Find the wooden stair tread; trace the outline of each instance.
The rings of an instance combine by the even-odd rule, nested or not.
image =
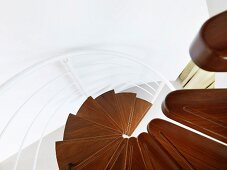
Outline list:
[[[190,55],[195,64],[199,66],[201,68],[208,71],[222,72],[226,72],[227,70],[227,58],[226,60],[227,52],[227,11],[225,11],[209,19],[204,23],[195,39],[192,44],[190,48]]]
[[[88,98],[82,105],[76,115],[84,119],[97,123],[97,124],[105,126],[117,131],[121,132],[121,131],[118,127],[105,111],[103,109],[92,97],[88,97]]]
[[[184,169],[227,169],[227,163],[226,165],[227,155],[227,148],[223,145],[202,136],[185,129],[166,121],[159,119],[154,119],[149,123],[148,128],[148,132],[158,140],[158,141],[168,152]]]
[[[94,169],[92,168],[105,169],[121,170],[128,169],[145,169],[145,164],[141,164],[143,157],[136,138],[125,139],[121,138],[123,134],[129,134],[131,123],[133,128],[136,127],[148,109],[152,105],[141,99],[137,99],[135,93],[121,93],[115,94],[113,90],[112,90],[98,97],[94,100],[92,97],[88,97],[79,110],[76,115],[70,114],[65,127],[64,136],[64,141],[56,143],[57,158],[60,170],[68,168],[69,170],[78,169]],[[134,107],[136,106],[135,112],[133,115]],[[126,163],[130,161],[130,166]]]
[[[119,110],[120,108],[120,114],[122,115],[123,119],[123,121],[124,133],[128,135],[128,130],[131,117],[133,113],[135,103],[136,99],[136,94],[134,93],[117,93],[116,96],[118,103],[119,108],[118,106]]]
[[[173,169],[227,169],[227,150],[225,146],[163,120],[157,119],[151,121],[148,126],[148,133],[142,133],[137,138],[131,137],[128,139],[122,137],[123,132],[127,134],[131,134],[152,105],[147,101],[137,98],[135,93],[119,93],[114,97],[118,103],[104,108],[99,102],[111,102],[105,97],[98,97],[97,101],[90,97],[83,104],[76,115],[70,114],[67,121],[64,134],[64,141],[56,143],[57,158],[60,170],[68,169],[73,170],[105,169],[116,170],[128,170]],[[227,105],[226,90],[222,89],[218,90],[210,90],[206,91],[200,90],[184,90],[172,92],[167,96],[162,108],[169,117],[173,117],[177,121],[181,120],[184,124],[190,123],[203,132],[201,129],[209,128],[211,132],[216,134],[225,132],[226,120],[226,115]],[[123,129],[119,127],[119,124],[113,116],[116,115],[118,109],[124,120]],[[104,96],[112,95],[112,100],[114,91],[108,91]],[[115,111],[111,107],[118,107]],[[115,114],[109,114],[110,111]]]
[[[68,165],[73,166],[73,167],[78,165],[82,162],[87,159],[106,146],[118,138],[119,137],[114,137],[116,138],[90,138],[74,140],[56,142],[57,162],[58,160],[59,169],[62,170],[66,170],[68,167]]]
[[[123,119],[121,114],[120,113],[118,106],[117,99],[116,99],[114,90],[110,90],[112,91],[109,91],[99,96],[95,99],[103,108],[110,116],[113,120],[118,126],[122,131],[122,133],[124,128],[123,125]]]
[[[152,104],[142,99],[138,98],[136,98],[135,104],[131,119],[129,125],[129,127],[128,134],[131,135],[139,124],[140,122],[146,114],[148,110],[149,110],[152,105]]]
[[[72,114],[71,113],[68,117],[65,128],[64,133],[64,140],[74,139],[83,138],[102,137],[120,136],[121,136],[121,133],[118,132],[104,126],[100,126],[100,125],[94,123]]]
[[[132,137],[130,138],[129,139],[128,144],[127,159],[126,166],[126,170],[146,170],[146,166],[144,161],[143,156],[139,147],[139,145],[137,139],[138,138]]]
[[[227,143],[227,89],[207,89],[205,90],[180,90],[172,92],[168,94],[164,102],[163,101],[162,109],[165,115],[170,118],[204,133],[220,140]]]
[[[123,138],[119,138],[117,139],[111,143],[103,149],[98,152],[92,157],[81,164],[71,169],[80,170],[89,170],[93,169],[102,170],[106,169],[109,161],[112,159],[113,155],[116,151],[118,147],[123,140]]]
[[[169,155],[169,154],[157,140],[152,136],[146,133],[141,133],[138,137],[139,144],[141,148],[142,153],[146,164],[147,169],[151,170],[156,169],[181,169],[180,165],[174,160],[174,158]]]
[[[123,141],[118,148],[116,152],[113,156],[112,160],[111,160],[106,168],[106,169],[115,170],[125,170],[126,166],[127,152],[128,139],[124,139]]]

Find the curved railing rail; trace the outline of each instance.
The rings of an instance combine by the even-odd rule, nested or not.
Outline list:
[[[5,83],[0,88],[0,97],[6,95],[11,88],[17,86],[18,82],[28,83],[26,80],[27,76],[37,73],[42,68],[52,64],[60,64],[63,68],[62,73],[52,78],[37,88],[24,100],[10,117],[4,127],[0,134],[0,142],[7,130],[15,119],[22,111],[24,107],[29,107],[29,102],[33,100],[39,94],[43,94],[45,89],[51,89],[50,85],[56,84],[60,80],[64,81],[69,78],[72,83],[62,87],[50,96],[46,95],[47,100],[38,110],[28,124],[27,129],[23,131],[23,135],[17,151],[13,167],[14,170],[18,169],[21,155],[28,137],[34,125],[40,116],[49,107],[51,107],[51,103],[57,100],[64,100],[61,105],[56,107],[55,111],[45,116],[47,120],[41,130],[41,134],[38,137],[38,144],[35,150],[33,162],[33,169],[36,169],[41,145],[44,137],[47,133],[47,130],[51,121],[53,121],[59,110],[72,100],[85,99],[88,95],[96,96],[110,89],[116,89],[120,91],[133,87],[148,95],[152,103],[154,103],[160,92],[165,85],[171,90],[175,90],[170,82],[161,74],[146,64],[129,55],[120,52],[105,50],[93,50],[91,51],[80,51],[63,55],[43,61],[28,68],[18,74]],[[97,66],[100,70],[96,69],[97,74],[102,71],[103,75],[92,78],[85,73],[79,74],[80,72],[78,69],[93,67],[91,66]],[[105,73],[107,69],[111,69],[112,68],[118,69],[121,71],[112,73],[111,72]],[[73,88],[71,94],[65,97],[64,91]],[[78,68],[70,65],[71,59],[77,62]],[[92,55],[103,56],[100,58],[92,59]],[[80,59],[85,57],[87,61],[93,61],[88,63]],[[89,83],[90,87],[88,89],[83,83]],[[147,79],[142,79],[144,77],[150,77]],[[109,67],[104,68],[102,67],[108,65]],[[139,71],[138,68],[142,68]],[[107,79],[109,81],[103,81]],[[141,75],[144,75],[142,78]],[[35,82],[28,82],[33,83]]]

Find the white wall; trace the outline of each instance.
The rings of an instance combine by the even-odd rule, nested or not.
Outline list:
[[[0,84],[1,84],[19,71],[38,61],[42,60],[73,49],[90,48],[106,48],[119,50],[134,54],[140,59],[145,61],[153,67],[165,74],[165,76],[171,80],[175,80],[181,71],[189,60],[188,49],[193,38],[201,25],[208,17],[206,2],[205,0],[192,0],[188,1],[176,0],[139,0],[61,0],[57,1],[53,0],[41,0],[37,1],[23,0],[8,0],[0,2]]]
[[[215,15],[226,10],[227,10],[227,1],[225,0],[207,0],[207,4],[210,17]]]
[[[227,73],[216,73],[215,78],[216,82],[215,80],[215,87],[218,88],[227,88]]]
[[[36,169],[39,170],[57,170],[58,168],[56,156],[55,147],[55,141],[61,141],[64,130],[64,127],[61,127],[50,134],[43,139],[43,143],[40,149],[39,153],[39,157],[38,157]],[[33,165],[34,161],[35,153],[37,146],[37,142],[35,142],[24,149],[21,155],[17,169],[20,170],[29,170],[33,169]],[[0,163],[0,169],[3,170],[10,170],[14,168],[16,157],[18,155],[14,155],[9,158],[3,162]]]

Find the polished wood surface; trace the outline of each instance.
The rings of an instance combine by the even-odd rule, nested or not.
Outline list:
[[[77,113],[77,117],[78,116],[85,119],[96,123],[107,127],[117,131],[121,132],[121,130],[111,118],[108,113],[106,113],[103,109],[92,97],[88,97],[88,98],[82,105]]]
[[[141,148],[142,153],[144,158],[147,169],[151,170],[160,169],[170,169],[172,170],[177,169],[181,169],[180,165],[175,161],[175,160],[163,147],[154,137],[146,133],[143,133],[138,136],[138,138],[139,144]]]
[[[107,169],[116,170],[125,170],[126,166],[127,153],[128,139],[124,139],[124,140],[121,146],[117,152],[115,156],[116,156],[113,160],[115,161],[111,162],[107,168]]]
[[[165,115],[170,118],[204,133],[208,135],[218,139],[226,143],[227,143],[227,89],[209,89],[205,90],[180,90],[169,93],[165,99],[162,105],[162,109]]]
[[[154,119],[149,123],[148,127],[148,131],[150,135],[155,137],[157,140],[165,149],[177,162],[184,169],[227,169],[227,147],[214,141],[190,131],[178,126],[166,121],[159,119]]]
[[[102,149],[107,146],[119,137],[114,137],[116,138],[92,138],[78,139],[62,141],[56,143],[57,161],[58,161],[59,169],[62,170],[66,170],[68,167],[69,164],[72,168],[72,166],[76,166],[80,164],[84,161],[90,157],[91,157],[98,151]]]
[[[122,131],[123,134],[124,125],[123,127],[123,124],[124,120],[121,114],[120,115],[120,111],[117,101],[116,96],[114,90],[110,90],[112,91],[109,91],[99,96],[95,99],[103,108],[110,116]]]
[[[81,118],[76,115],[70,114],[68,117],[65,128],[64,133],[64,140],[74,139],[85,138],[95,138],[113,136],[121,136],[122,134],[118,132],[104,126],[102,126]]]
[[[108,165],[108,163],[112,160],[114,153],[115,155],[116,149],[123,140],[122,136],[121,138],[116,139],[113,143],[111,143],[106,147],[98,152],[93,156],[89,159],[88,159],[79,165],[72,168],[72,169],[79,170],[92,170],[95,166],[96,168],[97,169],[101,169],[99,170],[106,169]]]
[[[136,99],[136,94],[134,93],[120,93],[116,94],[116,99],[117,97],[118,104],[120,111],[120,113],[123,117],[123,128],[124,126],[123,132],[128,135],[128,129],[130,124],[129,123],[134,110],[135,103]]]
[[[144,100],[137,98],[134,93],[116,93],[113,91],[109,91],[95,99],[89,97],[81,107],[76,115],[69,115],[65,128],[63,141],[56,142],[56,152],[58,164],[60,170],[135,170],[176,169],[227,169],[227,147],[223,145],[163,120],[157,119],[151,121],[148,126],[148,133],[142,133],[137,137],[122,138],[124,133],[131,134],[152,105],[152,104]],[[226,106],[225,90],[211,90],[209,94],[199,90],[196,92],[188,90],[187,93],[179,91],[170,93],[167,97],[166,102],[163,106],[168,111],[175,110],[174,117],[178,118],[181,111],[197,109],[196,118],[194,114],[182,113],[185,122],[191,122],[195,124],[195,130],[200,124],[201,129],[208,128],[212,132],[219,133],[225,131],[224,126],[217,127],[217,124],[224,125],[226,120]],[[103,107],[104,103],[110,105]],[[112,99],[114,104],[109,104]],[[115,119],[114,115],[119,117]],[[186,94],[187,98],[183,98]],[[203,109],[198,111],[198,108]]]
[[[95,100],[90,96],[83,104],[76,115],[70,114],[66,123],[63,141],[56,143],[57,158],[60,170],[67,169],[72,170],[84,169],[82,170],[95,169],[110,169],[115,170],[146,169],[143,157],[138,142],[137,138],[123,139],[122,135],[132,133],[135,129],[152,104],[144,100],[137,98],[135,93],[116,93],[112,90],[97,97]]]
[[[151,108],[152,104],[142,99],[138,98],[136,98],[134,109],[129,123],[128,133],[129,137],[134,131],[141,121],[150,108]]]
[[[127,159],[126,166],[126,170],[145,170],[147,169],[145,164],[145,160],[144,159],[139,145],[138,142],[137,138],[133,137],[132,137],[130,138],[129,139],[128,144]]]
[[[128,140],[129,139],[123,139],[123,140],[117,148],[114,154],[111,159],[107,164],[106,168],[104,168],[108,170],[111,169],[118,167],[120,169],[124,169],[126,165],[125,166],[126,158],[125,159],[125,163],[124,160],[123,158],[123,163],[118,165],[117,164],[116,166],[117,160],[119,164],[120,160],[122,160],[122,155],[123,157],[125,153],[126,155],[126,150],[125,150],[127,146]],[[121,158],[120,156],[121,154]]]
[[[192,44],[190,48],[190,55],[195,64],[199,66],[201,68],[208,71],[221,72],[226,72],[227,70],[227,11],[224,12],[219,14],[211,18],[204,23],[195,39]]]

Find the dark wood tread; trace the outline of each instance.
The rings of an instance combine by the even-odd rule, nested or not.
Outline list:
[[[162,105],[162,109],[165,115],[170,118],[204,133],[217,139],[227,143],[227,89],[209,89],[205,90],[179,90],[169,93],[165,99]]]
[[[227,169],[227,163],[226,165],[227,157],[227,147],[214,141],[183,128],[166,121],[159,119],[155,119],[150,122],[148,126],[148,130],[149,134],[157,139],[157,140],[163,147],[180,166],[184,169]]]
[[[227,151],[226,146],[220,144],[211,140],[196,134],[166,121],[157,119],[150,122],[148,126],[148,133],[141,133],[136,139],[135,137],[123,138],[122,134],[132,134],[139,123],[150,108],[152,104],[144,100],[137,98],[134,93],[116,93],[113,91],[109,91],[100,96],[95,99],[89,97],[81,107],[76,115],[70,114],[67,121],[65,128],[63,141],[56,142],[56,151],[58,164],[60,170],[88,170],[92,169],[99,170],[139,170],[168,169],[226,169]],[[204,163],[208,161],[210,163]]]
[[[199,66],[201,68],[208,71],[219,72],[227,72],[227,11],[225,11],[209,19],[204,23],[195,39],[192,44],[190,48],[190,55],[195,64]]]

